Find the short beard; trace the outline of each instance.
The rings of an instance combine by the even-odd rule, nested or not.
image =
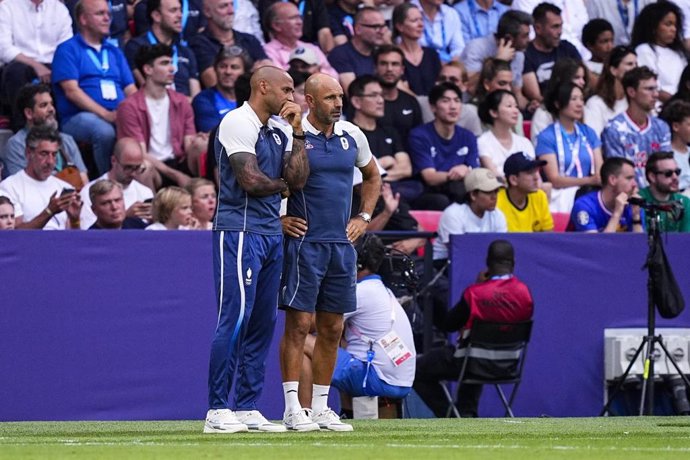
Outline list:
[[[379,79],[379,83],[383,88],[388,89],[393,89],[397,87],[397,84],[400,79],[399,79],[394,82],[390,83],[386,82],[381,79]]]

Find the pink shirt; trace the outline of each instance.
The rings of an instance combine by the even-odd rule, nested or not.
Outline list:
[[[330,65],[326,57],[318,46],[298,40],[296,46],[291,49],[274,38],[265,45],[264,44],[264,49],[269,58],[273,61],[276,66],[288,70],[289,68],[289,57],[292,51],[300,47],[309,48],[316,54],[320,62],[321,73],[322,72],[338,79],[339,75],[337,71]]]

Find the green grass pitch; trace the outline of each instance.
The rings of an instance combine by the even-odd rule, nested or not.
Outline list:
[[[56,458],[83,459],[121,459],[125,458],[162,459],[192,458],[196,460],[208,458],[267,460],[272,459],[397,459],[508,459],[513,460],[562,459],[690,459],[690,418],[672,417],[617,417],[613,418],[573,418],[385,420],[360,420],[352,422],[356,430],[351,433],[334,433],[330,432],[265,434],[261,433],[224,434],[202,434],[203,421],[99,422],[24,422],[0,423],[0,459],[51,459]]]

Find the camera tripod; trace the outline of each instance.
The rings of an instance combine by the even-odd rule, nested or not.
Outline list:
[[[654,357],[655,347],[658,345],[683,381],[686,389],[690,389],[690,381],[684,374],[662,341],[662,336],[655,333],[655,324],[656,314],[654,300],[654,283],[650,271],[650,266],[654,249],[659,245],[663,252],[663,246],[660,238],[659,225],[659,216],[658,211],[652,208],[645,208],[648,218],[648,239],[648,253],[645,265],[648,271],[647,288],[648,302],[647,335],[643,336],[642,341],[636,351],[625,371],[620,377],[613,391],[609,396],[607,401],[600,414],[602,416],[607,414],[612,403],[621,389],[633,366],[644,350],[644,356],[641,395],[638,415],[652,415],[654,408]]]

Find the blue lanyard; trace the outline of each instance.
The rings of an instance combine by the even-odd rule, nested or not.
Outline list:
[[[214,89],[214,105],[218,114],[222,117],[228,112],[236,107],[236,102],[227,100],[217,89]]]
[[[298,8],[300,16],[304,17],[305,5],[305,0],[301,0],[298,5]],[[287,2],[291,0],[282,0],[283,2]]]
[[[183,46],[187,46],[187,42],[184,38],[184,34],[186,26],[188,21],[189,15],[189,0],[182,0],[182,14],[181,23],[182,27],[180,35],[180,42]],[[174,68],[177,68],[176,64]]]
[[[622,0],[617,0],[617,7],[623,24],[625,29],[628,27],[630,20],[627,8],[623,5]],[[633,0],[634,10],[634,18],[638,17],[638,0]]]
[[[176,73],[178,69],[178,50],[177,46],[174,42],[172,45],[173,54],[172,59],[172,63]],[[159,43],[157,39],[154,34],[150,31],[147,32],[147,37],[149,42],[154,45]]]
[[[446,39],[445,26],[442,15],[441,18],[441,22],[442,42],[438,47],[429,33],[428,29],[433,28],[433,22],[431,22],[430,27],[425,27],[424,32],[427,45],[435,49],[440,52],[445,52],[444,50],[447,48],[446,43]]]
[[[478,38],[482,36],[477,18],[477,8],[475,0],[467,0],[468,7],[470,12],[470,16],[472,19],[476,36],[472,38]]]
[[[87,54],[97,68],[101,71],[104,76],[109,69],[109,58],[107,50],[104,46],[100,52],[103,56],[102,61],[91,48],[87,48]]]

